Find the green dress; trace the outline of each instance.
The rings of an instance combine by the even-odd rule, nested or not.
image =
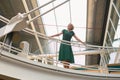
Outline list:
[[[59,55],[59,60],[62,61],[66,61],[72,63],[74,63],[74,58],[72,49],[70,43],[68,44],[70,45],[66,45],[69,43],[65,44],[67,43],[64,44],[63,41],[60,46]],[[71,39],[74,34],[74,32],[73,31],[69,31],[64,29],[63,31],[62,29],[63,36],[63,40],[70,41],[71,41]]]

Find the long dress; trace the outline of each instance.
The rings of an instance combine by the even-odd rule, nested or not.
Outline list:
[[[60,46],[59,55],[59,60],[62,61],[66,61],[72,63],[74,63],[74,58],[72,49],[70,43],[68,44],[70,45],[66,45],[69,43],[64,43],[62,42]],[[61,40],[71,41],[71,39],[74,34],[74,32],[73,31],[69,31],[64,29],[65,30],[62,30],[63,35],[63,39]]]

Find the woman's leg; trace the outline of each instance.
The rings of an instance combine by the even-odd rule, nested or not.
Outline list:
[[[69,64],[70,65],[68,61],[64,61],[62,62],[64,67],[65,68],[69,68]]]

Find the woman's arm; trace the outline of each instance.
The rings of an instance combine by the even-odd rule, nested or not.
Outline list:
[[[64,33],[61,33],[63,32],[56,34],[49,37],[54,37],[59,36]]]
[[[78,41],[85,45],[87,45],[79,39],[75,34],[74,37],[77,41]]]

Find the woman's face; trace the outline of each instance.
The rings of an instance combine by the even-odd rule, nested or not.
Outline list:
[[[68,30],[73,30],[73,25],[71,24],[68,25]]]

